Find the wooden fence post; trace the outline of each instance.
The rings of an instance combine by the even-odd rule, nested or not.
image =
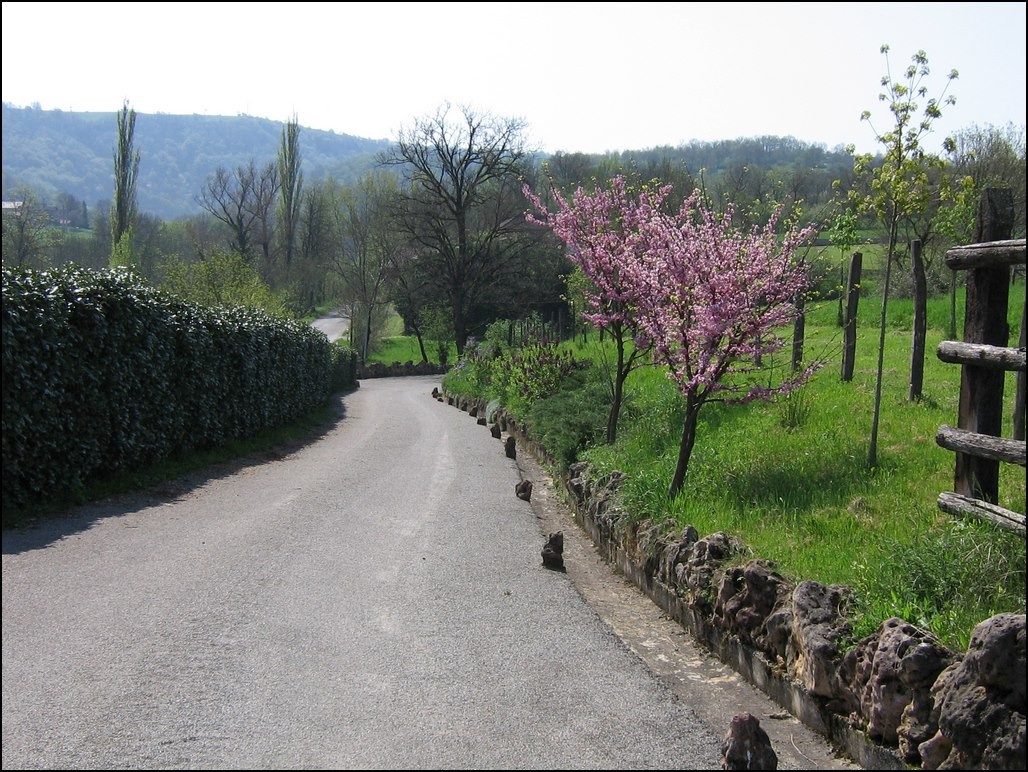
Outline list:
[[[1007,317],[1010,269],[1008,265],[973,268],[969,271],[966,286],[964,342],[1006,347],[1009,336]],[[1002,370],[966,365],[962,368],[959,404],[958,428],[985,435],[1002,436],[1002,402],[1005,374]],[[957,452],[954,492],[994,504],[998,503],[999,461]],[[1009,239],[1013,227],[1014,211],[1012,190],[1007,189],[985,189],[979,202],[974,242],[982,243]]]
[[[1016,374],[1015,405],[1013,415],[1013,428],[1012,437],[1016,440],[1025,441],[1025,412],[1026,390],[1026,373],[1022,370]],[[1026,348],[1026,313],[1028,306],[1022,308],[1022,316],[1020,333],[1018,346],[1022,349]]]
[[[844,338],[841,380],[847,382],[852,380],[856,345],[856,323],[859,295],[859,287],[862,264],[862,253],[857,252],[852,255],[849,269],[845,294],[846,305],[843,330]]]
[[[916,401],[922,398],[926,336],[926,314],[927,292],[926,279],[922,253],[922,243],[919,239],[911,242],[911,248],[913,279],[913,333],[908,401]]]

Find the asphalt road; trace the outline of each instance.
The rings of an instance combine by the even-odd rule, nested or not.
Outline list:
[[[330,341],[334,341],[343,337],[349,331],[349,318],[340,311],[335,312],[315,320],[312,324],[313,327],[324,332]]]
[[[429,397],[435,378],[373,379],[339,401],[345,415],[310,443],[185,478],[159,489],[75,509],[62,517],[3,533],[2,752],[4,769],[242,768],[577,768],[719,768],[719,745],[727,724],[715,725],[700,717],[664,678],[645,664],[583,598],[571,576],[541,567],[544,528],[532,505],[513,495],[523,472],[488,431],[466,415]]]

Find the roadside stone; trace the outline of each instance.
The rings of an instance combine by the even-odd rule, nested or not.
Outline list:
[[[842,585],[826,586],[815,581],[807,580],[799,583],[792,594],[791,605],[792,629],[786,659],[794,676],[800,680],[811,693],[840,703],[843,712],[848,712],[853,706],[848,694],[842,687],[839,674],[841,659],[840,642],[851,635],[852,628],[848,621],[850,590]]]
[[[543,566],[551,570],[566,572],[563,557],[563,531],[550,534],[541,552]]]
[[[935,708],[933,716],[938,726],[938,733],[918,747],[924,769],[1025,769],[1026,754],[1026,618],[1024,614],[999,614],[979,624],[974,630],[966,653],[962,659],[951,664],[936,681],[932,691]]]
[[[844,658],[840,673],[843,682],[855,697],[857,707],[850,717],[854,724],[865,729],[870,737],[894,747],[899,745],[899,730],[905,711],[914,702],[908,731],[913,730],[914,716],[926,716],[930,709],[930,690],[937,677],[948,664],[952,655],[939,645],[934,636],[898,618],[892,618],[883,622],[875,634],[866,638]]]
[[[737,635],[742,640],[752,645],[758,645],[762,637],[761,632],[765,622],[774,610],[787,598],[791,588],[783,577],[772,569],[772,565],[765,561],[752,560],[742,568],[733,568],[726,571],[721,582],[714,611],[714,621],[725,629]]]
[[[747,711],[733,717],[721,748],[722,758],[721,769],[726,770],[777,770],[778,758],[772,747],[767,733],[760,727],[759,720]]]

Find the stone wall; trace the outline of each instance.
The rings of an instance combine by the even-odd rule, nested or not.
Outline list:
[[[898,618],[885,620],[874,633],[851,647],[850,590],[844,586],[790,581],[776,571],[774,563],[754,558],[743,563],[744,545],[725,532],[700,536],[691,525],[670,536],[654,523],[628,516],[617,500],[622,473],[599,476],[586,464],[578,463],[560,480],[576,518],[607,560],[701,643],[785,708],[865,768],[980,769],[1025,769],[1025,614],[1000,614],[977,625],[966,654],[953,653],[930,634]],[[529,431],[501,408],[488,415],[486,402],[433,392],[434,397],[469,413],[498,437],[505,432],[544,464],[553,465]]]

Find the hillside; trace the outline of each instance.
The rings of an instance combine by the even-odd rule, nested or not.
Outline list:
[[[535,162],[549,161],[549,170],[566,185],[617,169],[631,170],[646,178],[672,173],[677,185],[702,185],[733,200],[760,200],[769,189],[781,184],[812,205],[829,197],[833,180],[846,178],[852,172],[853,158],[844,149],[810,145],[789,137],[763,136],[603,154],[559,153],[554,157],[537,156]],[[220,166],[231,170],[254,159],[260,165],[276,158],[284,123],[250,116],[137,114],[134,143],[141,156],[138,186],[139,210],[168,220],[201,212],[195,200],[208,177]],[[3,198],[15,198],[19,187],[28,187],[54,205],[59,196],[71,197],[76,208],[81,201],[92,211],[98,204],[108,205],[113,192],[113,150],[117,133],[117,114],[19,108],[3,104]],[[369,139],[302,127],[300,141],[304,175],[309,182],[331,177],[346,185],[375,164],[375,155],[390,146],[391,139]]]
[[[138,202],[140,210],[168,220],[200,212],[195,200],[208,176],[220,166],[230,169],[253,160],[261,164],[275,159],[284,123],[247,116],[170,115],[137,113],[134,144],[140,155]],[[2,105],[2,187],[5,200],[23,185],[50,199],[63,192],[85,202],[89,208],[110,201],[113,189],[113,151],[117,133],[116,113],[69,112]],[[312,181],[329,175],[345,183],[372,166],[374,154],[390,146],[390,139],[376,140],[305,128],[299,134],[305,176]]]

